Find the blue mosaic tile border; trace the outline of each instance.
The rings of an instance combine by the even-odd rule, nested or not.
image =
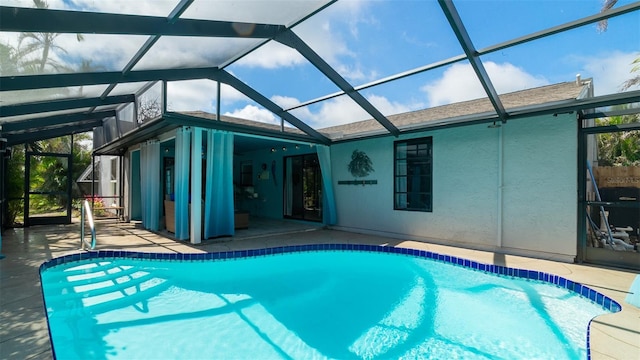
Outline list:
[[[441,261],[477,270],[495,274],[542,281],[556,285],[577,293],[613,312],[617,312],[621,310],[620,304],[606,296],[586,286],[559,276],[538,271],[514,268],[497,265],[491,265],[453,256],[440,254],[428,251],[396,247],[358,244],[311,244],[307,245],[296,245],[250,250],[241,250],[222,252],[188,254],[178,253],[155,253],[103,250],[78,253],[52,259],[40,265],[40,271],[55,266],[70,262],[98,258],[136,258],[156,260],[205,261],[273,255],[286,253],[310,251],[334,250],[341,251],[367,251],[408,255]]]
[[[365,251],[409,255],[453,264],[484,272],[545,282],[567,289],[589,299],[604,308],[612,312],[618,312],[623,309],[618,302],[597,291],[579,283],[567,279],[560,276],[538,271],[515,268],[497,265],[491,265],[453,256],[440,254],[429,251],[387,246],[358,244],[318,244],[296,245],[250,250],[240,250],[220,252],[188,254],[178,253],[157,253],[135,252],[115,250],[103,250],[78,253],[52,259],[40,265],[40,272],[49,268],[66,263],[83,260],[103,258],[125,258],[161,260],[196,261],[207,261],[264,256],[288,253],[312,251]],[[591,321],[587,329],[587,355],[590,360],[590,345],[589,338]]]

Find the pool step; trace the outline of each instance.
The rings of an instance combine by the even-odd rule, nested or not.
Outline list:
[[[147,312],[147,300],[164,291],[171,286],[169,281],[162,281],[142,290],[127,294],[126,292],[111,292],[89,298],[78,298],[60,299],[56,301],[47,300],[47,309],[49,317],[55,317],[68,318],[92,316],[127,307],[134,307],[138,311],[143,312]]]
[[[49,279],[56,279],[65,280],[69,277],[99,272],[114,268],[113,262],[109,261],[103,261],[103,262],[83,264],[74,266],[67,269],[63,271],[46,271],[42,274]]]
[[[48,289],[53,290],[57,288],[66,288],[70,286],[76,286],[89,285],[98,282],[117,279],[123,276],[127,276],[140,271],[140,270],[133,267],[129,267],[125,268],[118,266],[117,267],[112,265],[111,267],[101,267],[93,271],[84,272],[73,275],[68,275],[64,278],[56,280],[43,276],[43,279],[46,280]]]
[[[68,286],[57,289],[56,293],[51,294],[47,297],[56,300],[62,298],[68,299],[77,298],[85,298],[98,296],[114,292],[122,292],[126,290],[140,285],[154,278],[150,273],[142,273],[136,277],[132,277],[129,275],[120,274],[118,278],[113,279],[99,278],[95,278],[94,283],[88,283],[83,280],[83,284],[71,283],[67,284]],[[136,272],[131,275],[137,274]]]
[[[127,264],[107,262],[102,262],[96,266],[89,264],[77,266],[55,275],[43,273],[43,282],[47,284],[44,288],[48,311],[52,311],[59,315],[61,311],[71,315],[81,313],[99,313],[129,306],[137,306],[169,287],[169,283],[166,278],[158,277],[158,273],[152,274],[137,267]]]

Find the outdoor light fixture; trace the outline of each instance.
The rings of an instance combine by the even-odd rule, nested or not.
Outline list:
[[[287,151],[287,148],[283,146],[282,149],[282,151]]]
[[[276,150],[276,149],[272,147],[271,150],[271,152],[275,152]]]

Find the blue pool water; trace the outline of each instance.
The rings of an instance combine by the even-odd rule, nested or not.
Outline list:
[[[566,288],[543,282],[487,273],[446,262],[398,254],[356,251],[309,251],[215,261],[168,260],[128,257],[83,259],[44,267],[40,273],[54,352],[58,359],[198,359],[209,358],[232,359],[444,359],[472,359],[515,358],[532,359],[583,359],[587,358],[587,329],[591,318],[611,311],[604,308],[601,294],[596,296],[601,306]]]

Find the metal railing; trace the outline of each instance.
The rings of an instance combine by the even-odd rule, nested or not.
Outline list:
[[[95,249],[96,241],[96,235],[95,226],[92,213],[91,211],[91,207],[88,200],[84,200],[81,209],[81,249],[84,250],[86,245],[91,250]],[[85,241],[85,223],[88,221],[91,234],[91,243]],[[87,221],[84,221],[86,217]]]

